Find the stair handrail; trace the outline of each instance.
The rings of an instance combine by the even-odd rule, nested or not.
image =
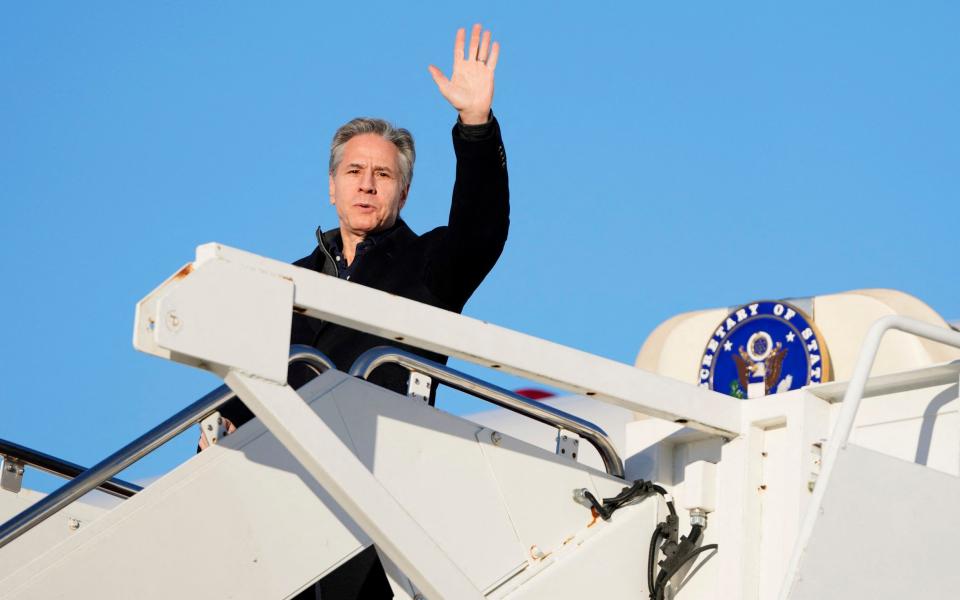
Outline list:
[[[208,416],[237,395],[227,386],[221,385],[193,403],[173,415],[37,502],[28,507],[0,526],[0,549],[5,546],[71,503],[93,490],[138,460]],[[305,364],[319,374],[335,367],[332,361],[321,352],[309,346],[293,345],[290,350],[289,362]]]
[[[607,473],[622,479],[624,475],[623,463],[605,431],[593,423],[544,403],[533,400],[444,365],[403,350],[387,346],[379,346],[366,351],[356,359],[349,372],[353,376],[365,379],[378,367],[385,364],[396,364],[407,369],[426,374],[434,380],[465,393],[551,426],[573,432],[593,445],[601,456]]]
[[[847,385],[838,417],[828,440],[821,463],[821,468],[788,565],[779,598],[784,600],[790,592],[790,584],[794,579],[818,518],[834,467],[849,441],[860,405],[866,393],[866,386],[882,340],[888,331],[897,330],[921,338],[960,348],[960,333],[951,327],[947,328],[912,318],[898,315],[889,315],[879,319],[870,327],[862,345],[853,373]]]
[[[77,464],[5,439],[0,439],[0,457],[4,457],[4,463],[8,460],[15,461],[59,477],[70,479],[74,478],[88,469]],[[141,486],[115,478],[111,478],[100,484],[97,489],[114,496],[125,499],[132,496],[142,490]]]

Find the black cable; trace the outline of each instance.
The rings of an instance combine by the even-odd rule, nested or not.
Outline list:
[[[655,529],[651,538],[648,554],[647,576],[648,582],[648,591],[652,592],[654,588],[654,576],[655,562],[659,539],[662,536],[664,523],[659,523]]]
[[[679,528],[679,518],[672,498],[663,487],[648,481],[637,479],[630,486],[623,488],[619,494],[610,498],[604,498],[601,503],[590,491],[584,490],[583,495],[591,505],[592,512],[605,520],[609,520],[614,512],[641,497],[656,493],[664,497],[669,513],[665,521],[658,524],[651,539],[648,555],[648,568],[647,572],[648,588],[651,592],[651,598],[658,587],[653,576],[655,567],[658,544],[661,539],[665,539],[664,552],[671,558],[687,546],[678,546]],[[690,530],[695,542],[699,537],[699,528]]]
[[[603,504],[601,504],[591,492],[584,490],[583,494],[586,499],[590,502],[592,511],[595,513],[595,516],[599,516],[608,521],[613,511],[608,510]]]
[[[665,540],[662,550],[667,557],[672,556],[678,551],[679,519],[674,509],[672,500],[667,502],[670,513],[665,521],[658,524],[651,539],[648,555],[648,568],[647,573],[649,597],[653,600],[656,587],[654,580],[654,574],[656,567],[656,556],[659,549],[658,543],[661,538]]]
[[[685,565],[703,552],[718,549],[718,544],[709,544],[699,548],[695,548],[682,554],[678,551],[660,562],[662,569],[658,574],[650,593],[650,598],[654,600],[662,600],[665,592],[666,583],[675,575],[680,572]],[[702,527],[696,525],[691,527],[691,532],[681,540],[680,548],[688,548],[696,543],[702,532]]]
[[[638,479],[633,482],[631,486],[623,488],[617,496],[606,498],[601,502],[588,490],[583,490],[583,495],[589,502],[593,511],[604,520],[609,520],[614,512],[640,498],[656,493],[664,497],[671,515],[676,517],[676,511],[672,499],[664,488],[649,481]]]
[[[657,600],[661,600],[664,594],[666,583],[670,580],[669,570],[665,568],[662,568],[657,576],[654,584],[650,592],[651,599]],[[661,564],[666,561],[662,561]]]
[[[642,497],[655,493],[663,496],[669,512],[665,520],[657,525],[651,537],[648,555],[647,584],[651,600],[662,600],[667,582],[688,562],[705,550],[694,548],[702,535],[703,527],[699,525],[692,525],[688,536],[679,537],[679,518],[672,498],[663,487],[648,481],[637,479],[628,487],[624,487],[618,495],[600,501],[587,489],[582,490],[582,497],[588,501],[593,515],[609,521],[615,511]],[[666,541],[658,548],[666,557],[660,562],[661,570],[654,579],[654,574],[658,545],[661,539]],[[714,544],[703,548],[709,549],[718,547]]]
[[[703,529],[702,525],[692,525],[689,534],[682,537],[679,542],[669,541],[663,545],[661,549],[665,556],[664,560],[660,562],[661,569],[652,586],[648,586],[651,599],[661,598],[666,584],[679,570],[702,536]],[[652,575],[652,569],[648,574],[648,582]]]
[[[657,578],[655,594],[652,594],[651,597],[657,600],[662,600],[664,596],[666,584],[673,576],[680,572],[685,564],[695,558],[700,554],[707,551],[718,549],[718,544],[710,544],[695,549],[687,554],[678,561],[676,567],[669,573],[665,569],[660,572]]]
[[[660,586],[659,582],[654,593],[651,597],[655,600],[664,600],[665,586],[661,585]]]
[[[651,598],[658,600],[662,600],[665,592],[666,584],[672,576],[667,569],[663,569],[658,573],[653,590],[651,593]]]
[[[694,550],[688,554],[680,561],[676,571],[679,572],[686,563],[693,559],[697,556],[702,553],[710,550],[714,550],[718,549],[718,544],[710,544],[698,548]]]

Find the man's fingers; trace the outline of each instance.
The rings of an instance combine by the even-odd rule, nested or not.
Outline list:
[[[450,83],[449,79],[444,75],[440,69],[433,65],[429,65],[428,69],[441,94],[447,97],[447,89]]]
[[[494,42],[491,49],[489,58],[487,61],[487,65],[491,70],[495,69],[498,59],[499,54],[500,46],[498,42]]]
[[[456,33],[454,48],[454,65],[464,60],[465,32],[465,28],[459,28]]]
[[[477,60],[478,56],[478,50],[480,43],[480,36],[482,28],[481,24],[475,24],[472,28],[468,54],[466,58],[468,60]]]
[[[491,32],[488,30],[483,32],[482,38],[477,58],[478,61],[486,63],[488,59],[488,56],[490,48]]]
[[[436,84],[439,86],[443,85],[448,80],[445,76],[440,69],[433,65],[429,65],[428,70]]]

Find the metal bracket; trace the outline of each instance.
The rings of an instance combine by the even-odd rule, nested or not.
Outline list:
[[[407,396],[425,402],[429,402],[432,384],[432,378],[426,374],[414,371],[410,371],[410,376],[408,381]]]
[[[823,439],[812,444],[810,454],[810,468],[809,477],[807,485],[809,492],[813,492],[821,470],[823,451],[823,445],[827,440]]]
[[[8,456],[4,456],[3,461],[2,472],[0,472],[0,488],[13,493],[20,493],[22,486],[22,482],[24,471],[24,463],[19,460]]]
[[[562,429],[558,429],[556,452],[557,455],[567,457],[575,461],[577,460],[579,444],[579,438],[568,432]]]
[[[223,437],[227,435],[226,430],[226,426],[223,419],[217,410],[201,421],[200,424],[202,434],[206,439],[209,445],[215,445]]]

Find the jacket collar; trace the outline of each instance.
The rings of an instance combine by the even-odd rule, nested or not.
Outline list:
[[[398,217],[394,225],[387,229],[382,231],[372,233],[368,238],[373,241],[376,246],[392,246],[397,243],[408,241],[417,237],[415,233],[410,229],[402,219]],[[315,233],[318,243],[322,248],[317,247],[322,253],[324,249],[328,252],[332,248],[341,246],[341,237],[339,227],[322,232],[319,226]]]

